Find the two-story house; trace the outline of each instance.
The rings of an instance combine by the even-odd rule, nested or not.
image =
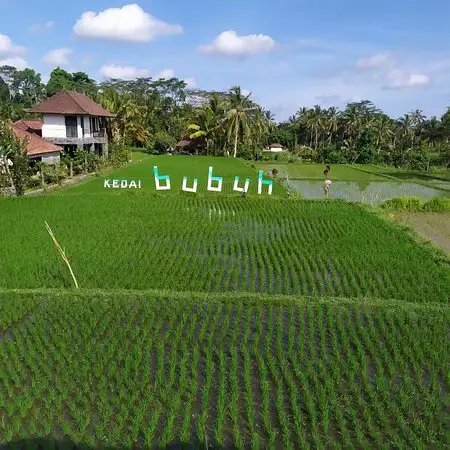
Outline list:
[[[77,148],[82,148],[100,155],[108,156],[108,142],[106,134],[106,119],[116,116],[85,95],[70,91],[60,91],[37,106],[28,110],[28,112],[42,115],[41,135],[43,139],[53,144],[63,147],[65,151],[69,152]]]

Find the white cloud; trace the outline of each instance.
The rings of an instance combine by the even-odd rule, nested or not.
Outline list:
[[[366,58],[359,58],[356,63],[357,68],[366,69],[376,69],[385,67],[392,64],[394,61],[392,54],[388,52],[381,52]]]
[[[18,46],[13,44],[11,38],[6,35],[0,34],[0,55],[13,55],[22,54],[26,52],[26,48],[22,46]]]
[[[55,23],[54,21],[46,21],[48,22],[34,24],[29,27],[29,31],[34,34],[37,34],[45,32],[50,30],[54,27]]]
[[[215,38],[211,44],[200,48],[205,54],[215,54],[227,56],[246,56],[267,53],[275,50],[277,43],[269,36],[260,34],[256,35],[239,36],[235,31],[225,31]]]
[[[170,79],[174,77],[175,77],[175,72],[174,70],[169,68],[170,69],[165,69],[155,76],[156,79]]]
[[[142,69],[132,66],[122,66],[113,64],[103,66],[99,69],[100,74],[107,78],[111,78],[128,80],[143,77],[150,77],[150,71],[146,69]]]
[[[195,89],[197,85],[196,82],[195,78],[191,77],[183,80],[186,84],[186,88],[189,89]]]
[[[155,76],[153,78],[157,80],[164,79],[168,80],[172,78],[178,78],[174,70],[169,68],[163,70]],[[186,78],[182,80],[186,83],[186,88],[189,89],[195,89],[196,87],[196,82],[195,78],[191,77],[190,78]]]
[[[136,67],[134,66],[123,66],[115,64],[101,66],[99,72],[103,77],[108,78],[131,80],[142,77],[148,77],[152,76],[150,70]],[[172,68],[167,68],[152,77],[154,80],[169,79],[176,77],[176,73]],[[196,82],[194,78],[186,78],[184,80],[188,89],[194,89],[196,86]]]
[[[361,58],[356,61],[356,69],[364,69],[364,76],[361,77],[361,73],[354,78],[364,83],[370,82],[380,84],[383,90],[390,89],[399,89],[421,87],[429,84],[432,81],[428,75],[421,73],[416,73],[408,69],[402,64],[389,52],[377,53],[369,57]]]
[[[419,87],[428,85],[432,81],[428,75],[422,74],[408,73],[403,70],[399,69],[394,69],[387,73],[387,83],[384,87],[384,89],[399,89]]]
[[[12,58],[7,58],[0,60],[0,67],[3,66],[10,66],[15,67],[20,70],[22,70],[30,66],[28,64],[23,58],[19,57],[10,57]]]
[[[73,50],[66,48],[59,48],[49,51],[42,59],[42,61],[47,64],[57,66],[64,66],[70,64],[69,57]]]
[[[130,4],[119,8],[110,8],[98,13],[90,11],[83,13],[80,19],[76,23],[73,28],[74,33],[78,36],[87,38],[113,40],[114,41],[147,42],[152,40],[159,35],[172,35],[181,33],[184,29],[179,25],[172,25],[158,19],[145,12],[138,4]]]

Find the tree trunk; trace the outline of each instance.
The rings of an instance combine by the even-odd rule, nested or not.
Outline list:
[[[232,157],[236,158],[237,154],[238,137],[239,128],[239,124],[237,124],[236,129],[235,135],[234,152],[234,156]]]

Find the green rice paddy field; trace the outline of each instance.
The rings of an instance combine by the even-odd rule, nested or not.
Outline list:
[[[27,292],[1,293],[0,400],[0,442],[36,442],[38,436],[48,449],[49,443],[88,445],[92,448],[168,448],[248,448],[443,448],[448,414],[448,356],[450,349],[448,335],[448,308],[440,306],[407,305],[396,302],[361,302],[357,300],[237,295],[186,295],[150,292]]]
[[[278,177],[283,178],[288,178],[292,180],[301,179],[324,179],[323,172],[326,164],[320,164],[310,163],[306,164],[286,163],[281,163],[268,161],[266,162],[259,162],[255,163],[255,167],[264,171],[265,175],[269,170],[278,169]],[[332,164],[331,166],[330,177],[335,180],[356,181],[383,181],[386,179],[382,176],[375,173],[363,172],[358,170],[358,166],[349,167],[348,165],[342,164]]]
[[[14,232],[0,234],[0,247],[5,254],[0,260],[0,273],[5,274],[0,281],[0,288],[69,288],[73,284],[70,274],[57,253],[43,223],[47,221],[69,257],[81,288],[170,289],[179,291],[234,292],[242,291],[278,294],[389,298],[408,301],[419,298],[424,301],[447,302],[450,289],[450,273],[447,266],[438,262],[435,255],[429,250],[418,246],[411,237],[361,206],[342,202],[255,198],[188,198],[172,196],[152,196],[112,192],[107,194],[8,199],[1,202],[0,227]]]
[[[198,179],[198,194],[214,196],[228,194],[240,195],[233,191],[235,176],[240,176],[239,186],[242,187],[246,178],[251,178],[248,195],[257,195],[258,183],[258,172],[239,161],[223,157],[154,156],[149,156],[140,160],[140,153],[138,158],[131,164],[123,167],[110,174],[90,180],[60,192],[64,195],[87,193],[105,193],[104,179],[133,180],[141,180],[142,187],[141,192],[146,193],[156,193],[153,168],[156,164],[160,175],[170,175],[171,191],[165,191],[163,195],[172,194],[180,194],[184,175],[188,177],[188,187],[192,186],[194,177]],[[213,176],[223,178],[222,194],[207,191],[208,170],[209,166],[213,166]],[[273,192],[274,196],[286,195],[285,189],[278,183],[274,181]],[[267,196],[267,187],[263,186],[263,195]],[[190,196],[193,194],[183,192],[184,195]],[[272,178],[264,174],[266,180]]]
[[[5,448],[98,448],[121,449],[156,448],[301,448],[443,448],[448,444],[450,344],[450,269],[448,258],[434,248],[419,244],[413,235],[362,206],[341,201],[313,201],[288,198],[280,185],[272,197],[251,193],[246,199],[231,191],[234,175],[256,178],[257,172],[237,161],[189,157],[173,158],[173,166],[163,157],[159,171],[181,179],[205,171],[205,187],[208,165],[231,182],[225,192],[175,195],[179,191],[156,193],[150,188],[137,191],[103,189],[102,177],[43,197],[0,199],[0,447]],[[107,178],[152,180],[153,157],[123,168]],[[46,220],[69,258],[81,289],[74,289],[72,279],[45,229]]]

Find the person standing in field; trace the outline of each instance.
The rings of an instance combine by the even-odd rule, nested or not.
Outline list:
[[[324,174],[326,179],[325,178],[324,187],[324,191],[328,199],[330,187],[332,182],[331,181],[328,176],[331,169],[332,168],[328,165],[327,164],[323,173]]]

